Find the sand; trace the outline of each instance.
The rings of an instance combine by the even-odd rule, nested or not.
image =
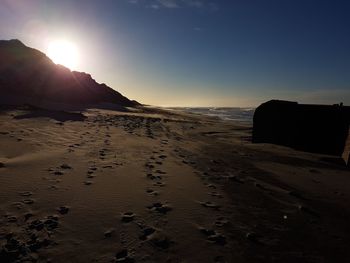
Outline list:
[[[70,113],[9,109],[0,111],[0,262],[293,262],[350,262],[350,172],[334,157],[301,152],[275,145],[250,143],[251,126],[201,116],[150,108],[145,108],[126,112],[91,109],[80,113]]]

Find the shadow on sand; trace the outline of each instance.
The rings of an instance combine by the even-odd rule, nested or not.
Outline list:
[[[43,117],[53,119],[57,121],[63,122],[68,121],[83,121],[87,118],[82,113],[78,113],[59,111],[39,110],[34,110],[36,111],[31,111],[27,113],[20,115],[15,116],[14,119],[22,119],[37,118],[41,118]]]

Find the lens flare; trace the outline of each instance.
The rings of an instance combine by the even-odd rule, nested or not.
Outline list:
[[[64,40],[58,40],[50,43],[48,47],[47,55],[54,63],[62,65],[72,70],[76,69],[78,62],[78,50],[75,44],[71,42]]]

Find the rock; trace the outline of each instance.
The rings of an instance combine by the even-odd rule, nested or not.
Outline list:
[[[270,143],[282,145],[305,151],[340,156],[343,154],[344,147],[349,133],[350,117],[350,107],[335,105],[315,105],[299,104],[295,102],[272,100],[260,105],[255,111],[253,121],[253,132],[252,141],[255,143]]]

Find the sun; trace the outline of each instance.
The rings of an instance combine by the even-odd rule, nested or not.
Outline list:
[[[76,69],[78,62],[78,50],[75,44],[69,41],[65,40],[57,40],[50,42],[50,43],[48,47],[47,55],[54,63],[62,65],[72,70]]]

